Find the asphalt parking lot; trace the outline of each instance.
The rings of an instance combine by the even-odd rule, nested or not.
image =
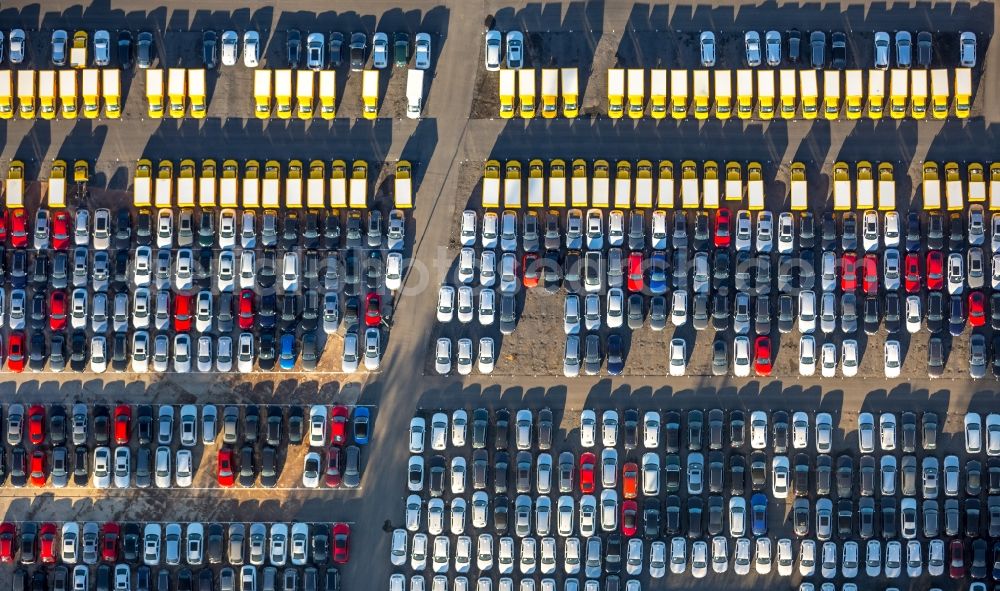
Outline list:
[[[440,35],[438,62],[423,121],[381,119],[371,123],[349,118],[350,104],[331,125],[222,120],[217,109],[249,110],[248,86],[221,81],[210,104],[210,118],[203,123],[141,120],[143,96],[130,88],[125,110],[137,115],[126,123],[78,121],[30,122],[15,120],[0,126],[0,160],[23,159],[31,170],[43,170],[52,158],[88,158],[95,172],[92,194],[108,188],[108,199],[128,199],[128,165],[137,158],[260,158],[272,153],[329,159],[334,153],[379,163],[404,158],[416,163],[413,253],[426,269],[427,288],[403,299],[395,312],[397,324],[380,373],[362,378],[329,375],[165,376],[24,375],[5,380],[0,387],[4,402],[46,401],[212,403],[378,404],[361,492],[231,490],[85,493],[46,491],[37,496],[0,488],[0,508],[6,519],[149,521],[152,514],[182,521],[352,521],[352,544],[357,551],[342,569],[345,588],[388,586],[391,531],[403,523],[407,455],[403,435],[415,410],[454,409],[459,399],[469,406],[566,409],[560,423],[571,430],[582,408],[666,406],[682,409],[809,409],[830,412],[849,424],[858,411],[932,410],[941,416],[944,438],[951,443],[968,408],[986,413],[996,405],[995,387],[963,378],[929,381],[920,370],[896,380],[870,379],[664,377],[661,372],[619,378],[585,377],[573,382],[555,377],[546,357],[539,373],[509,370],[510,360],[500,360],[493,377],[439,378],[427,371],[436,331],[433,313],[437,289],[455,258],[447,243],[456,236],[458,218],[476,191],[485,159],[617,158],[754,160],[776,167],[801,159],[829,168],[836,159],[895,162],[897,175],[918,179],[921,160],[983,162],[994,159],[996,109],[989,84],[982,84],[974,106],[986,116],[962,122],[776,122],[739,125],[688,121],[674,125],[616,124],[607,120],[506,123],[490,119],[478,96],[495,97],[495,88],[479,94],[483,23],[529,31],[586,31],[588,48],[575,49],[579,59],[598,54],[610,64],[630,26],[645,40],[664,28],[691,32],[709,28],[737,37],[744,29],[851,29],[860,35],[879,29],[977,30],[984,48],[984,80],[996,75],[998,65],[989,42],[998,17],[992,3],[895,5],[859,4],[798,9],[749,3],[721,6],[658,5],[654,7],[615,2],[572,5],[434,3],[401,10],[392,0],[372,0],[319,13],[308,3],[285,2],[280,9],[174,5],[164,10],[131,3],[82,8],[64,3],[4,7],[0,13],[5,23],[25,23],[28,29],[76,28],[85,17],[88,28],[145,27],[171,31],[253,26],[276,38],[291,25],[305,31],[316,21],[326,30],[351,30],[357,21],[370,31],[384,21],[387,27],[423,28]],[[548,320],[512,336],[525,340],[559,328],[560,308],[529,301],[533,315],[547,314]],[[791,587],[779,577],[714,578],[720,588],[739,589],[765,584]],[[583,108],[596,110],[603,98],[596,86],[587,90]],[[541,344],[539,350],[558,355],[562,348]],[[11,569],[1,568],[0,585],[6,585]],[[551,47],[580,47],[567,38]],[[646,53],[624,51],[625,59],[638,59]],[[934,583],[944,589],[956,588],[943,579]],[[369,491],[387,491],[373,500]]]

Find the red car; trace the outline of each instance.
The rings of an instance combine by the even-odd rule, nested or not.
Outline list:
[[[964,545],[961,539],[955,539],[950,542],[949,547],[950,560],[949,563],[949,576],[953,579],[960,579],[965,577],[964,552]]]
[[[381,323],[381,301],[379,296],[376,292],[371,292],[366,295],[365,312],[365,325],[368,327],[379,327]]]
[[[25,363],[25,357],[24,348],[25,338],[23,333],[19,331],[15,331],[10,333],[8,341],[7,361],[8,365],[8,370],[14,372],[19,373],[23,371]]]
[[[13,562],[17,540],[16,539],[16,527],[13,523],[5,522],[0,525],[0,563],[6,563]]]
[[[60,290],[55,290],[50,294],[49,303],[49,307],[50,313],[49,318],[50,330],[55,331],[61,331],[65,329],[66,325],[67,316],[66,312],[67,308],[67,297],[65,292]]]
[[[327,487],[340,487],[342,475],[341,466],[341,453],[342,448],[339,446],[331,446],[328,451],[327,460],[327,466],[324,478]]]
[[[193,296],[189,294],[183,294],[177,293],[174,298],[174,329],[178,332],[187,332],[191,330],[193,309]],[[242,316],[241,319],[241,328],[245,328],[242,325]]]
[[[104,525],[101,555],[102,560],[113,563],[118,561],[118,545],[120,537],[120,526],[114,522],[109,522]]]
[[[940,290],[944,288],[944,257],[942,251],[932,250],[927,253],[927,262],[926,266],[927,278],[927,289],[932,290]]]
[[[968,295],[968,316],[971,326],[976,327],[984,326],[986,322],[986,315],[985,311],[986,303],[986,299],[983,291],[971,291]]]
[[[41,405],[32,405],[28,410],[28,433],[29,441],[35,445],[39,445],[43,443],[45,438],[45,408]]]
[[[44,451],[37,449],[32,452],[30,464],[30,481],[33,486],[40,487],[44,486],[47,482],[46,459],[46,455]]]
[[[333,562],[337,564],[346,564],[349,559],[349,548],[350,526],[345,523],[335,523],[332,528],[333,538]]]
[[[219,485],[223,487],[233,487],[235,480],[233,465],[233,451],[229,448],[223,448],[219,450],[217,458],[217,480]]]
[[[69,214],[65,209],[60,209],[55,212],[52,221],[52,244],[54,249],[59,250],[68,250],[70,242],[70,230],[72,226],[72,222]]]
[[[537,286],[539,281],[539,271],[537,262],[539,258],[538,254],[534,253],[527,253],[523,256],[522,265],[523,274],[522,279],[525,288],[532,288]]]
[[[254,311],[254,292],[250,289],[242,289],[239,295],[238,308],[238,321],[239,327],[243,330],[248,330],[252,328],[255,316]]]
[[[867,254],[863,260],[863,290],[866,295],[877,295],[879,287],[878,284],[878,269],[877,256],[873,254]]]
[[[28,222],[26,210],[22,208],[16,208],[10,211],[10,231],[11,245],[16,248],[25,248],[28,244]]]
[[[857,255],[853,252],[847,252],[843,254],[841,261],[842,265],[841,286],[842,291],[853,291],[857,289]]]
[[[39,529],[39,558],[42,563],[54,563],[56,560],[56,545],[57,529],[54,523],[43,523]]]
[[[0,245],[3,245],[6,241],[7,237],[8,217],[8,213],[6,209],[3,209],[0,213]]]
[[[627,286],[630,293],[643,293],[644,287],[643,254],[638,252],[633,252],[629,255],[628,262]]]
[[[129,431],[132,412],[130,406],[124,404],[116,406],[114,414],[114,439],[116,445],[124,445],[128,443],[130,438]]]
[[[347,424],[349,413],[348,409],[343,406],[335,406],[331,409],[330,418],[330,442],[333,444],[342,445],[346,442],[347,428]]]
[[[625,500],[622,505],[622,533],[626,536],[631,536],[635,535],[637,528],[637,503],[633,500]]]
[[[727,209],[722,208],[716,211],[715,224],[714,245],[718,248],[729,248],[731,239],[730,234],[731,212]]]
[[[623,466],[622,481],[624,499],[633,499],[637,497],[638,481],[638,465],[634,462],[626,462]]]
[[[580,458],[580,482],[581,492],[585,494],[590,494],[594,492],[595,488],[595,474],[596,456],[590,452],[584,452]]]
[[[922,276],[920,265],[920,256],[914,253],[910,253],[906,255],[904,262],[904,270],[905,288],[906,292],[911,294],[920,292]]]
[[[759,336],[755,338],[754,347],[755,351],[754,366],[756,375],[761,376],[769,376],[772,370],[771,349],[771,342],[769,336]]]

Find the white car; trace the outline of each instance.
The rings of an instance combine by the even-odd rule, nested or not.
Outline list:
[[[385,287],[391,291],[395,291],[401,288],[403,269],[403,257],[402,253],[396,252],[391,252],[386,256],[385,271]]]
[[[890,451],[895,450],[897,437],[896,430],[896,420],[893,414],[888,412],[880,414],[879,421],[880,444],[883,451]]]
[[[881,541],[873,539],[868,541],[866,545],[865,568],[865,574],[869,577],[877,577],[881,575],[882,569],[882,562]]]
[[[471,287],[463,285],[458,287],[457,294],[457,315],[459,322],[465,324],[470,323],[473,319],[474,315],[473,296],[473,292]]]
[[[668,357],[669,369],[669,375],[674,376],[684,376],[686,372],[687,353],[686,348],[686,340],[678,339],[671,339]]]
[[[483,215],[483,221],[481,235],[481,246],[485,249],[494,249],[498,246],[499,232],[499,220],[498,215],[494,212],[488,212]]]
[[[836,576],[837,572],[837,547],[836,542],[828,541],[823,543],[821,554],[821,574],[823,578],[830,579]]]
[[[668,559],[666,545],[662,540],[656,540],[651,543],[649,557],[649,573],[652,578],[659,579],[664,577],[666,570],[666,564]]]
[[[416,34],[414,38],[414,68],[418,70],[424,70],[429,69],[432,54],[431,37],[428,33],[422,32]]]
[[[941,539],[937,538],[929,541],[927,570],[929,575],[934,576],[940,576],[944,573],[945,557],[945,542]]]
[[[988,455],[993,456],[1000,455],[1000,414],[996,413],[991,413],[986,416],[985,420],[986,430],[985,428],[986,450]]]
[[[787,212],[781,212],[778,217],[778,252],[781,254],[790,254],[794,248],[794,219],[791,213]]]
[[[107,66],[110,61],[110,36],[107,30],[99,30],[94,32],[93,40],[94,48],[94,66]]]
[[[23,62],[26,51],[26,36],[24,30],[19,28],[11,29],[9,36],[9,59],[12,64],[19,64]]]
[[[475,250],[471,247],[463,247],[460,251],[458,260],[457,277],[460,284],[471,284],[475,278]]]
[[[254,31],[245,31],[243,38],[243,59],[245,67],[250,68],[255,68],[259,66],[260,46],[260,38],[258,32]]]
[[[871,413],[863,412],[858,415],[858,432],[859,448],[862,453],[873,453],[875,450],[875,426],[874,417]]]
[[[978,453],[982,452],[982,419],[978,413],[970,412],[964,416],[964,438],[966,453]]]
[[[771,540],[767,538],[756,538],[755,561],[755,569],[757,573],[762,575],[769,574],[772,568],[772,553]]]
[[[476,226],[477,218],[475,210],[464,210],[462,214],[460,229],[460,242],[463,247],[471,247],[475,245],[476,239]]]
[[[418,533],[413,536],[410,553],[410,568],[417,572],[421,572],[426,568],[428,547],[428,539],[426,534]]]
[[[390,555],[390,560],[393,565],[398,566],[404,565],[406,560],[408,536],[405,529],[395,529],[392,535]]]
[[[477,370],[482,374],[487,375],[493,372],[495,364],[494,342],[492,337],[481,337],[479,341],[479,353],[477,357]]]
[[[884,361],[884,372],[886,378],[895,378],[899,377],[902,360],[901,357],[901,350],[899,341],[893,340],[886,340],[884,347],[885,352]]]
[[[580,421],[580,445],[584,447],[592,447],[596,445],[597,423],[596,413],[592,410],[586,409],[581,412]]]
[[[357,333],[347,333],[344,338],[344,347],[342,355],[342,371],[346,373],[353,373],[358,369],[359,363],[359,339]]]
[[[829,453],[832,447],[833,429],[832,415],[828,413],[817,413],[815,420],[815,443],[817,452],[822,453]]]
[[[706,542],[699,540],[692,543],[691,558],[691,571],[694,578],[704,578],[708,572],[708,564],[709,560],[708,553],[708,546]]]
[[[816,345],[814,336],[807,334],[800,337],[799,356],[799,373],[803,376],[812,376],[815,374],[816,360]]]
[[[748,336],[739,335],[734,338],[733,372],[736,377],[745,377],[750,375],[750,345]]]
[[[305,488],[317,488],[319,485],[319,477],[321,462],[321,458],[318,452],[309,452],[305,454],[303,461],[302,484]],[[393,541],[395,542],[395,537]]]
[[[686,540],[681,537],[675,537],[671,539],[670,556],[670,571],[674,574],[680,574],[684,573],[687,567],[687,547]]]
[[[485,66],[488,71],[496,71],[500,69],[503,54],[502,45],[502,34],[498,31],[494,30],[486,31],[485,38]]]
[[[958,253],[952,253],[948,255],[946,263],[947,285],[948,293],[954,295],[963,293],[965,280],[964,258],[962,254]]]
[[[238,43],[239,37],[236,31],[230,30],[222,32],[221,41],[221,63],[225,66],[235,66],[238,58],[239,48]]]
[[[750,443],[752,449],[763,449],[767,447],[767,427],[768,423],[767,414],[763,411],[752,411],[750,419]]]
[[[852,377],[857,375],[859,363],[859,352],[857,340],[852,339],[847,339],[842,342],[841,357],[841,371],[843,376],[848,377]]]
[[[777,562],[777,570],[779,575],[784,577],[791,576],[793,571],[794,563],[792,544],[791,540],[787,538],[782,538],[777,541],[777,550],[776,554]]]
[[[481,326],[490,326],[495,322],[496,308],[495,302],[496,300],[496,295],[494,290],[486,288],[480,291],[478,314],[479,322]]]
[[[913,334],[918,333],[922,327],[922,309],[920,296],[916,295],[911,295],[906,297],[904,308],[905,327],[908,333]]]
[[[471,338],[459,338],[456,344],[456,367],[458,375],[471,375],[473,364],[473,346]]]
[[[498,544],[497,560],[499,573],[502,575],[507,575],[513,573],[514,559],[514,543],[512,537],[500,537]]]
[[[660,414],[656,411],[647,411],[643,417],[643,444],[646,449],[656,449],[659,445],[659,435],[661,427],[661,421]],[[997,415],[998,421],[1000,421],[1000,415]]]
[[[175,484],[179,487],[190,487],[192,483],[194,471],[192,454],[191,450],[185,449],[177,450],[176,458],[175,473]]]
[[[612,288],[608,290],[606,318],[605,322],[609,328],[618,328],[622,326],[624,315],[624,294],[621,288]]]
[[[816,541],[809,539],[801,540],[798,557],[798,565],[799,574],[803,577],[810,577],[815,574],[817,554],[816,553]]]
[[[776,498],[783,499],[787,498],[790,488],[790,464],[787,456],[776,456],[772,458],[772,495]]]
[[[381,340],[379,328],[369,328],[365,330],[364,345],[364,364],[366,369],[373,372],[379,368],[381,360]]]
[[[824,377],[834,377],[836,373],[837,361],[837,351],[835,343],[824,343],[821,348],[820,353],[820,357],[821,375]]]
[[[451,358],[452,348],[451,339],[446,337],[437,339],[435,351],[435,370],[440,375],[447,375],[451,370],[452,361]]]
[[[923,554],[920,542],[916,540],[908,540],[906,550],[906,567],[907,577],[916,579],[921,576],[923,571]]]
[[[767,211],[761,211],[757,213],[756,228],[756,232],[754,248],[759,253],[771,253],[773,246],[774,231],[773,224],[773,216],[771,212]]]
[[[481,571],[487,571],[492,569],[494,560],[493,555],[493,536],[489,534],[480,534],[477,540],[476,562],[477,568]]]

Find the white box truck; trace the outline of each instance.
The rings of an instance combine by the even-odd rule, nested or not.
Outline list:
[[[410,69],[407,74],[406,96],[407,100],[406,114],[408,118],[417,119],[421,117],[423,100],[424,82],[424,70]]]

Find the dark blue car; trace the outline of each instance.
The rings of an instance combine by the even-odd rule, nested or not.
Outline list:
[[[767,531],[767,508],[768,500],[765,494],[758,492],[751,497],[752,531],[753,535],[758,536],[766,535]]]
[[[608,353],[607,360],[607,370],[610,375],[621,375],[624,367],[623,348],[623,343],[621,335],[617,334],[611,334],[608,336],[607,349]]]

